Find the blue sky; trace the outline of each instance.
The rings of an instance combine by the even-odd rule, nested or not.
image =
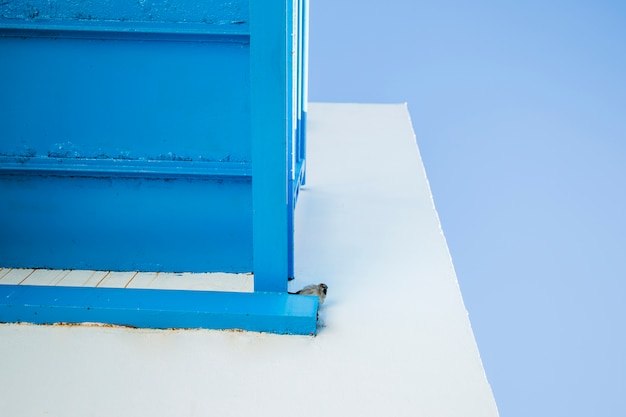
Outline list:
[[[315,0],[311,1],[310,100],[337,102],[408,102],[420,149],[490,383],[502,416],[559,416],[626,415],[626,220],[626,1],[434,1]]]

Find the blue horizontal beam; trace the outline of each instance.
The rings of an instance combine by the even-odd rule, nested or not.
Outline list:
[[[217,162],[207,161],[167,160],[145,160],[78,158],[49,158],[10,156],[0,156],[0,175],[42,175],[96,177],[155,178],[171,178],[194,177],[198,178],[211,177],[239,177],[251,179],[252,174],[252,167],[250,162],[222,161]]]
[[[0,322],[10,323],[21,322],[39,324],[70,323],[101,323],[142,328],[155,328],[159,329],[182,328],[232,329],[285,334],[311,335],[316,334],[318,302],[317,297],[262,292],[248,293],[172,290],[36,286],[20,285],[0,285]]]
[[[117,39],[156,40],[204,41],[221,42],[231,42],[249,44],[250,40],[248,24],[234,24],[222,25],[194,23],[130,22],[100,21],[31,21],[9,22],[0,19],[0,37],[58,38],[77,39]]]

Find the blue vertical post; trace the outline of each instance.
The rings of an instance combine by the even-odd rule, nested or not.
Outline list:
[[[291,0],[250,0],[251,131],[252,145],[253,248],[253,270],[255,278],[255,291],[285,292],[287,288],[289,247],[288,158],[289,139],[288,119],[290,115],[287,78],[289,73],[288,56],[290,38],[287,28]]]
[[[297,52],[296,43],[299,37],[298,30],[299,22],[294,17],[294,7],[293,3],[299,0],[290,0],[290,4],[287,6],[288,10],[287,29],[288,34],[287,75],[287,99],[289,115],[288,120],[288,202],[288,246],[290,249],[288,252],[288,268],[287,273],[289,278],[294,278],[294,255],[292,250],[294,243],[294,235],[295,185],[295,174],[296,170],[295,166],[297,159],[295,155],[297,148],[295,132],[298,118],[296,113],[297,93],[297,75],[298,71],[297,64]]]
[[[300,119],[299,150],[298,156],[299,160],[304,161],[306,160],[306,130],[308,95],[308,65],[309,43],[309,0],[302,0],[301,8],[302,12],[302,25],[301,29],[302,33],[301,38],[301,66],[300,70],[301,74],[301,110],[299,115]],[[302,179],[302,186],[306,180],[306,171],[304,171]]]

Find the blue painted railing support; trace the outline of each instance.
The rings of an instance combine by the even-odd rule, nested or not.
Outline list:
[[[293,70],[289,80],[297,87],[288,89],[292,92],[291,97],[292,116],[290,120],[290,132],[293,136],[290,142],[289,154],[292,158],[289,175],[289,199],[291,206],[289,221],[289,243],[290,249],[288,263],[288,277],[295,278],[294,241],[295,208],[298,197],[299,189],[305,182],[306,117],[308,94],[307,68],[308,50],[308,0],[300,0],[295,2],[293,15],[296,17],[288,31],[292,36],[292,45],[298,52],[289,54],[292,59],[290,66]]]
[[[301,39],[300,70],[301,99],[300,103],[301,107],[299,114],[299,132],[298,137],[299,143],[297,156],[299,160],[304,164],[306,157],[306,125],[308,108],[308,68],[309,46],[309,0],[302,0],[301,7],[302,14]],[[301,186],[306,183],[306,170],[302,170]]]
[[[20,322],[42,324],[95,322],[126,326],[167,329],[178,328],[240,329],[283,334],[311,335],[316,333],[317,298],[283,293],[237,293],[205,291],[135,289],[14,285],[0,285],[0,322]]]
[[[31,321],[39,323],[96,321],[144,326],[229,328],[308,334],[315,328],[317,304],[286,293],[287,279],[294,276],[294,217],[299,188],[304,181],[305,160],[307,18],[308,0],[174,0],[156,0],[148,7],[142,3],[109,1],[52,3],[47,0],[0,0],[0,53],[7,65],[0,65],[0,261],[1,267],[176,272],[255,272],[255,294],[138,291],[68,288],[0,288],[0,321]],[[136,303],[144,302],[145,311],[135,311]]]
[[[290,115],[287,80],[288,72],[288,55],[290,51],[290,37],[286,29],[288,20],[291,16],[292,2],[285,0],[250,0],[250,13],[253,18],[250,23],[251,112],[253,229],[253,270],[255,278],[255,291],[286,292],[287,288],[289,248],[288,159],[287,151],[291,133],[288,128],[288,119]]]

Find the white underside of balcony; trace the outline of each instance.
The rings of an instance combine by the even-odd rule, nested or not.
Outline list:
[[[307,186],[301,191],[296,214],[296,280],[289,284],[292,290],[311,283],[325,282],[329,287],[328,297],[321,309],[318,337],[288,336],[244,332],[197,330],[151,330],[96,326],[48,326],[0,324],[0,399],[4,416],[208,416],[432,416],[487,417],[499,415],[483,368],[448,249],[438,219],[405,105],[311,104],[309,111],[307,167]],[[157,275],[103,276],[87,272],[57,273],[56,284],[117,281],[117,285],[153,285],[160,281]],[[249,290],[251,276],[243,276],[240,289]]]

